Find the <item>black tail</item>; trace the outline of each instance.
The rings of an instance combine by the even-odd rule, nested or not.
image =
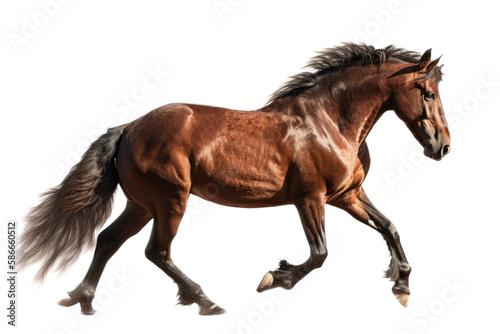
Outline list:
[[[59,186],[51,189],[42,195],[43,199],[39,205],[31,209],[26,218],[26,226],[20,240],[20,255],[18,263],[19,268],[42,260],[42,265],[34,280],[43,281],[49,270],[58,262],[56,270],[63,270],[75,260],[83,250],[94,245],[95,241],[95,230],[103,225],[111,213],[113,201],[113,195],[119,180],[114,161],[120,138],[126,125],[117,127],[112,128],[96,140],[85,153],[79,163],[73,167],[69,173]]]

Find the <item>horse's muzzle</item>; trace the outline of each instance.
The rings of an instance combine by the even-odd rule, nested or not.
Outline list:
[[[449,144],[444,144],[437,150],[433,150],[433,149],[432,145],[429,145],[424,148],[424,155],[434,160],[439,161],[446,155],[450,152],[451,149]]]

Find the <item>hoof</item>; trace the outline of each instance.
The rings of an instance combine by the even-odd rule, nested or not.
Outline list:
[[[257,289],[257,292],[262,292],[272,287],[272,285],[274,281],[273,275],[269,272],[265,274],[265,275],[261,281]]]
[[[202,315],[206,316],[207,315],[217,315],[224,314],[225,312],[225,310],[217,305],[218,304],[213,304],[212,306],[208,307],[200,307],[199,314]]]
[[[95,310],[92,307],[91,300],[90,302],[82,301],[76,299],[71,297],[72,292],[70,292],[70,297],[68,298],[64,298],[57,303],[61,306],[66,307],[70,307],[75,305],[80,302],[81,309],[81,313],[85,315],[91,315],[95,314]]]
[[[408,304],[409,296],[409,294],[403,293],[395,293],[395,295],[397,299],[400,303],[400,304],[406,308]]]

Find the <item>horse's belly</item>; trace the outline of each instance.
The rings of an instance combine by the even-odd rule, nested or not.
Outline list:
[[[225,166],[215,173],[209,173],[206,171],[198,169],[193,176],[191,192],[196,195],[208,200],[219,204],[232,206],[251,207],[273,206],[277,205],[288,204],[289,201],[283,187],[286,172],[270,164],[258,167],[259,166],[238,165],[231,164]]]

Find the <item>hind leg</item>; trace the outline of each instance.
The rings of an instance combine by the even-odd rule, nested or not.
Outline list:
[[[188,193],[177,193],[176,198],[162,199],[162,203],[158,210],[155,218],[151,236],[145,252],[147,258],[167,274],[178,285],[179,289],[178,294],[179,304],[184,305],[198,304],[200,309],[198,314],[205,315],[214,315],[224,313],[224,310],[210,300],[203,292],[200,286],[189,278],[175,265],[171,258],[171,243],[176,234],[186,207]]]
[[[63,306],[71,306],[80,303],[82,313],[88,315],[95,314],[91,304],[94,297],[96,288],[103,271],[108,261],[126,240],[136,234],[150,221],[152,217],[148,211],[135,202],[128,202],[124,212],[108,227],[99,234],[93,259],[88,271],[83,280],[74,290],[68,292],[69,297],[60,301],[59,304]]]

